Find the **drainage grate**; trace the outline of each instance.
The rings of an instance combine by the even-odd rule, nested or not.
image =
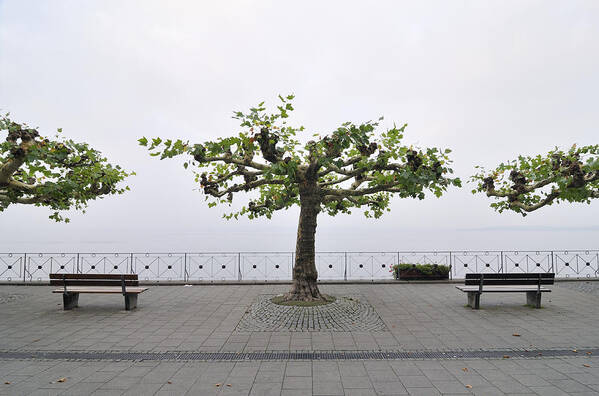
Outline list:
[[[206,352],[168,352],[164,353],[142,352],[94,352],[76,351],[70,352],[28,351],[0,351],[0,359],[38,359],[61,360],[126,360],[137,361],[142,360],[197,361],[221,361],[274,360],[363,360],[442,359],[503,358],[507,357],[512,358],[565,357],[599,355],[599,347],[575,350],[567,349],[543,350],[484,350],[462,351],[417,351],[413,352],[399,351],[336,351],[256,352],[244,353],[224,352],[220,353]]]

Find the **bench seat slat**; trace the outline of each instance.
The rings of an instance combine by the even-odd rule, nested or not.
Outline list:
[[[522,278],[514,279],[516,278],[507,279],[497,278],[489,279],[485,276],[483,279],[483,285],[537,285],[540,281],[537,279],[526,278]],[[479,279],[465,279],[465,285],[479,285],[480,281],[480,277]],[[550,285],[554,284],[554,279],[541,279],[540,282],[541,285]]]
[[[63,286],[65,283],[67,286],[122,286],[122,280],[90,279],[87,280],[83,279],[79,279],[75,280],[71,279],[66,279],[64,282],[61,278],[60,280],[51,280],[49,285],[58,286]],[[127,287],[132,286],[139,286],[139,280],[125,280],[125,284]]]
[[[95,287],[91,286],[87,287],[71,287],[67,286],[66,291],[70,293],[90,293],[113,294],[122,294],[122,287]],[[129,287],[125,289],[127,294],[138,294],[148,290],[148,288],[140,287]],[[64,293],[64,288],[52,290],[52,293]]]
[[[539,279],[539,274],[542,279],[555,279],[555,273],[467,273],[464,279],[480,279],[481,276],[484,276],[484,279]]]
[[[491,286],[483,288],[483,293],[494,292],[527,292],[531,291],[535,292],[538,290],[536,286],[524,286],[524,285],[520,287],[516,286]],[[464,292],[479,292],[479,286],[456,286],[456,288]],[[539,292],[551,292],[551,289],[546,289],[548,288],[541,287]]]
[[[111,279],[120,280],[123,275],[126,280],[138,280],[138,274],[74,274],[52,273],[50,275],[50,279],[67,279],[67,280],[72,279]]]

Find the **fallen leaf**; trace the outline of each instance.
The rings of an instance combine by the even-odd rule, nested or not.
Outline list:
[[[469,389],[472,389],[472,385],[466,385],[465,387]]]
[[[7,381],[6,381],[3,383],[7,385],[12,383],[11,382]]]
[[[215,387],[220,387],[221,385],[222,384],[219,383],[215,384]]]
[[[229,384],[226,384],[227,387],[231,387],[233,385]]]
[[[510,356],[508,355],[503,355],[504,360],[505,359],[510,358]]]
[[[461,369],[464,371],[465,372],[469,371],[468,370],[468,368],[465,367]]]
[[[543,354],[539,352],[538,355],[539,356],[541,356]]]
[[[583,364],[584,367],[592,367],[588,364]]]
[[[63,378],[58,379],[57,382],[61,383],[66,382],[67,379],[63,377]]]
[[[40,341],[40,339],[35,339],[31,342],[36,342]]]
[[[592,355],[592,352],[586,352],[587,355]]]
[[[520,337],[520,334],[516,333],[511,334],[516,337]]]
[[[167,381],[168,384],[172,384],[172,381]]]

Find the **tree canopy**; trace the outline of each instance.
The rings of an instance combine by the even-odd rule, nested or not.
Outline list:
[[[494,170],[488,171],[481,167],[477,167],[480,171],[471,178],[477,185],[473,193],[485,192],[487,196],[497,198],[498,202],[494,202],[489,205],[499,212],[510,210],[526,216],[527,212],[531,212],[545,206],[561,202],[577,202],[590,203],[593,198],[599,198],[599,145],[593,145],[581,147],[574,145],[569,150],[564,151],[557,148],[544,155],[538,155],[533,157],[521,156],[517,159],[502,163]]]
[[[295,136],[304,131],[304,127],[293,127],[286,122],[290,112],[294,110],[292,103],[293,95],[285,97],[279,96],[280,103],[274,113],[267,112],[263,102],[246,112],[236,111],[233,116],[240,121],[241,130],[236,135],[202,143],[190,143],[189,141],[142,137],[138,142],[162,159],[188,153],[183,167],[193,167],[196,179],[213,206],[219,203],[231,203],[237,193],[255,190],[260,193],[239,210],[224,216],[230,218],[245,215],[252,219],[261,216],[271,217],[273,212],[300,204],[300,183],[306,176],[316,181],[321,209],[330,215],[349,213],[356,208],[363,208],[366,216],[379,217],[388,209],[391,195],[423,199],[427,189],[439,196],[451,185],[460,186],[460,179],[447,177],[453,171],[448,167],[450,150],[431,148],[422,150],[401,144],[406,125],[390,128],[376,136],[375,131],[380,123],[371,121],[357,125],[348,121],[326,136],[314,134],[311,140],[303,143]]]
[[[68,218],[63,217],[60,212],[71,209],[84,210],[89,201],[108,195],[123,193],[129,187],[118,187],[119,182],[133,173],[126,172],[117,165],[111,165],[101,154],[86,143],[77,143],[72,140],[60,138],[61,128],[53,139],[41,138],[37,129],[12,121],[7,114],[0,118],[0,213],[13,204],[21,204],[47,207],[54,211],[49,217],[55,220],[69,222]]]
[[[202,143],[192,143],[188,141],[157,138],[149,140],[144,136],[138,142],[149,149],[152,155],[162,159],[187,154],[183,166],[194,170],[195,176],[211,206],[221,203],[230,204],[238,192],[250,192],[247,203],[238,210],[224,216],[229,219],[245,215],[251,219],[261,216],[271,217],[274,212],[296,205],[300,207],[292,290],[283,297],[288,301],[329,301],[320,292],[317,285],[317,272],[315,264],[315,237],[318,213],[325,212],[332,216],[362,207],[365,215],[377,218],[389,210],[390,198],[394,196],[424,199],[427,190],[440,197],[450,185],[460,186],[460,179],[448,177],[452,172],[448,155],[451,151],[432,148],[423,150],[403,145],[402,140],[406,125],[392,127],[377,135],[378,122],[369,121],[361,124],[346,122],[327,135],[313,134],[312,139],[301,143],[296,135],[304,131],[304,127],[293,127],[286,122],[293,108],[291,95],[286,97],[279,96],[280,102],[275,112],[267,112],[263,102],[246,112],[235,112],[233,117],[240,121],[241,130],[236,135]]]

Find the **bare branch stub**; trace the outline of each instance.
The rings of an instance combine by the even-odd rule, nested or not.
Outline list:
[[[472,193],[483,192],[488,196],[499,199],[490,206],[500,212],[510,210],[526,216],[527,213],[560,202],[577,202],[590,203],[591,199],[599,197],[599,145],[579,147],[574,145],[567,151],[556,149],[543,156],[527,157],[521,156],[516,160],[500,164],[495,170],[488,172],[481,168],[479,172],[471,178],[478,184]]]

